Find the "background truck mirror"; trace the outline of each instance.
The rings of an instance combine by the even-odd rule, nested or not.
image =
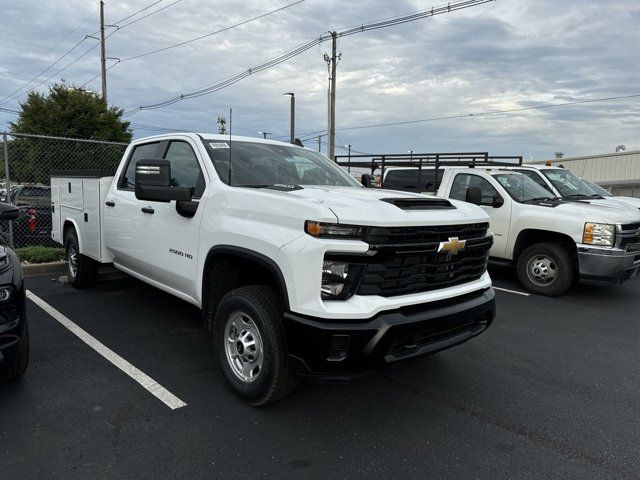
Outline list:
[[[373,175],[367,174],[363,174],[361,178],[361,182],[364,187],[369,188],[373,187],[374,185],[375,179]]]
[[[0,203],[0,221],[6,221],[15,220],[19,216],[20,212],[19,208],[13,205],[6,203]]]
[[[157,159],[143,159],[136,162],[135,187],[135,195],[137,199],[143,200],[169,202],[173,200],[180,201],[191,201],[194,189],[188,187],[172,186],[171,171],[171,166],[169,160]]]
[[[470,187],[472,186],[466,188],[465,201],[479,206],[482,200],[482,195],[480,187]]]

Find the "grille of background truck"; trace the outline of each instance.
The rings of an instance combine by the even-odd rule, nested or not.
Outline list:
[[[487,236],[488,223],[477,223],[473,224],[430,227],[375,227],[370,229],[365,238],[372,248],[379,251],[378,256],[383,260],[367,264],[357,294],[366,295],[395,296],[428,291],[450,287],[479,279],[486,269],[493,237]],[[440,243],[454,237],[466,241],[466,248],[454,255],[437,251]]]

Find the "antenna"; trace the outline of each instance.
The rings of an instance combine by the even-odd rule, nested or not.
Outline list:
[[[231,137],[232,133],[232,108],[230,108],[229,113],[229,149],[228,172],[228,182],[229,186],[232,186],[232,141]]]

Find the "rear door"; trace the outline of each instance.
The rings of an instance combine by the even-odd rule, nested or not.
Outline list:
[[[114,263],[132,271],[146,276],[144,272],[144,267],[146,263],[145,253],[148,247],[143,242],[140,231],[143,221],[143,215],[141,211],[141,202],[135,198],[134,188],[135,174],[135,163],[141,159],[157,158],[161,151],[161,144],[164,142],[156,141],[137,145],[130,151],[126,165],[120,173],[119,177],[115,178],[110,191],[107,195],[104,208],[104,230],[105,246],[113,256]],[[143,241],[150,241],[146,237]]]
[[[171,162],[171,178],[173,186],[185,186],[193,189],[193,202],[191,206],[197,208],[192,216],[180,208],[183,204],[174,201],[166,202],[142,201],[141,208],[145,208],[145,213],[140,213],[142,220],[140,231],[140,237],[145,248],[145,269],[150,278],[193,298],[197,297],[195,284],[197,269],[198,242],[201,220],[205,205],[203,196],[206,186],[203,166],[192,143],[186,140],[173,140],[162,145],[162,157]]]

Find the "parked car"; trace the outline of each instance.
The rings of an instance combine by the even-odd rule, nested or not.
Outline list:
[[[21,264],[12,249],[5,245],[0,245],[0,381],[6,381],[15,380],[23,376],[27,368],[29,357],[29,336],[25,304],[25,291]],[[5,223],[18,217],[19,211],[17,207],[4,203],[0,203],[0,222]]]
[[[70,284],[80,288],[93,283],[99,263],[112,263],[116,268],[203,309],[204,326],[213,333],[214,348],[225,378],[234,393],[252,405],[263,405],[286,396],[295,386],[295,373],[335,378],[352,376],[455,346],[484,332],[494,320],[494,294],[486,267],[492,241],[487,214],[475,205],[409,193],[366,189],[322,154],[290,144],[254,138],[185,133],[158,136],[134,141],[127,149],[116,172],[59,172],[52,175],[53,238],[65,246]]]
[[[51,245],[51,190],[50,186],[28,185],[11,186],[9,202],[19,208],[20,214],[13,223],[13,241],[16,248],[33,245]],[[0,230],[5,241],[8,237],[8,228],[6,222],[0,226]]]

